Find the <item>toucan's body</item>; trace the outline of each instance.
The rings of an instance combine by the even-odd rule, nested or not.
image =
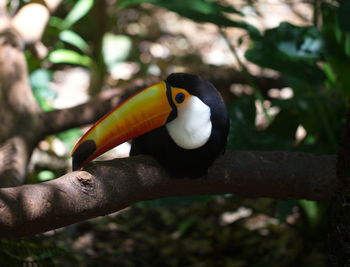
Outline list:
[[[145,89],[117,107],[97,122],[79,141],[73,151],[73,169],[77,169],[82,167],[99,155],[121,143],[133,139],[130,155],[149,154],[153,156],[172,174],[178,175],[199,176],[205,174],[208,168],[225,148],[229,126],[229,122],[225,106],[220,95],[212,84],[195,75],[180,73],[173,73],[164,81]]]
[[[133,140],[131,148],[130,155],[149,154],[155,157],[171,174],[176,175],[186,174],[191,177],[201,176],[206,174],[208,168],[219,155],[224,151],[222,148],[222,143],[214,138],[211,138],[206,145],[199,148],[190,150],[179,147],[168,135],[165,127],[162,127]]]

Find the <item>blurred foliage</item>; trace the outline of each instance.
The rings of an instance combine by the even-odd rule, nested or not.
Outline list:
[[[86,56],[80,54],[74,51],[65,49],[56,49],[50,53],[49,57],[48,57],[50,62],[56,64],[62,63],[69,64],[78,64],[82,66],[90,66],[91,62],[90,58]]]
[[[61,24],[60,28],[64,28],[67,29],[71,27],[78,21],[88,13],[91,9],[94,3],[94,0],[77,0],[75,4],[71,10],[64,19]]]
[[[144,207],[135,207],[121,212],[68,227],[65,231],[57,231],[56,236],[45,236],[41,237],[43,244],[50,244],[56,241],[59,247],[70,247],[74,261],[67,262],[63,257],[58,257],[53,261],[59,266],[76,266],[78,262],[84,262],[88,266],[104,265],[109,266],[240,266],[261,266],[278,267],[282,266],[319,267],[325,266],[325,246],[320,237],[309,237],[305,240],[303,221],[299,220],[297,224],[280,224],[274,217],[273,209],[274,201],[267,199],[248,199],[216,197],[207,202],[194,203],[184,208],[176,206],[166,208]]]
[[[52,72],[48,70],[44,69],[38,69],[34,71],[33,71],[30,76],[30,82],[33,92],[33,93],[41,108],[45,111],[49,111],[53,109],[52,105],[50,102],[56,97],[56,93],[49,85],[50,80],[51,82],[52,76]]]
[[[112,73],[116,67],[117,69],[119,65],[119,63],[126,61],[126,60],[130,54],[132,47],[132,41],[128,36],[124,35],[117,35],[110,33],[106,33],[103,38],[103,42],[102,51],[104,61],[110,73]],[[119,47],[116,50],[115,47]]]
[[[17,241],[4,239],[0,239],[0,265],[3,266],[49,266],[53,264],[53,258],[66,254],[66,250],[56,247],[39,245],[33,242],[24,239]]]
[[[247,59],[261,66],[273,69],[280,72],[293,89],[294,94],[293,98],[286,100],[276,100],[272,101],[273,106],[276,106],[282,110],[276,117],[274,121],[269,127],[273,127],[280,116],[284,116],[283,121],[296,122],[304,127],[307,131],[307,135],[303,142],[296,148],[292,142],[289,150],[299,149],[299,150],[322,153],[335,153],[337,150],[337,141],[341,127],[341,115],[345,109],[344,101],[338,93],[327,86],[330,81],[326,81],[326,76],[323,70],[318,66],[325,56],[324,45],[324,40],[319,30],[314,27],[299,27],[286,23],[282,23],[276,28],[265,31],[264,37],[254,40],[253,46],[246,54]],[[284,130],[285,124],[281,124],[277,129]],[[291,134],[295,133],[296,127],[290,131]],[[291,141],[295,139],[294,136],[288,136]],[[308,140],[313,140],[311,144]]]
[[[167,58],[156,61],[150,59],[140,50],[170,36],[160,27],[154,27],[159,23],[152,10],[159,7],[199,23],[210,23],[221,29],[234,27],[244,31],[243,36],[232,46],[239,48],[244,38],[249,37],[249,46],[244,58],[262,68],[272,69],[282,76],[293,94],[289,97],[273,97],[256,86],[253,75],[243,66],[249,78],[248,84],[259,92],[235,95],[232,102],[227,105],[231,123],[228,148],[234,150],[269,150],[302,151],[314,153],[336,153],[350,93],[350,23],[348,17],[350,10],[349,1],[344,0],[323,2],[319,10],[314,10],[315,21],[319,15],[323,22],[319,25],[298,26],[286,22],[262,32],[247,22],[247,14],[223,1],[207,0],[180,1],[176,0],[123,0],[115,2],[106,19],[107,26],[97,35],[99,17],[93,11],[100,2],[89,0],[66,0],[52,17],[43,37],[43,41],[50,51],[47,57],[41,60],[26,52],[33,92],[41,107],[47,111],[52,109],[52,100],[56,97],[49,85],[54,71],[72,65],[82,66],[91,70],[91,76],[100,75],[113,86],[110,76],[118,74],[126,62],[136,62],[139,67],[135,76],[144,80],[150,75],[165,75],[172,65],[188,64],[189,68],[204,64],[194,50],[188,49],[188,54],[181,58],[174,52]],[[236,197],[205,196],[199,197],[171,198],[142,202],[116,217],[110,216],[96,221],[96,226],[89,222],[70,227],[51,239],[61,238],[65,243],[59,243],[59,247],[72,246],[77,262],[86,262],[86,254],[92,259],[92,263],[118,264],[122,266],[132,266],[136,263],[153,266],[274,266],[324,266],[326,218],[327,204],[301,200],[274,201],[270,200],[243,200]],[[230,223],[223,223],[221,217],[227,211],[236,211],[242,204],[252,209],[252,215]],[[67,146],[71,148],[79,132],[74,129],[56,136]],[[38,169],[36,174],[37,180],[42,181],[55,177],[56,172],[45,169]],[[187,45],[185,37],[180,35],[171,41]],[[296,133],[301,126],[305,131],[305,136],[297,140]],[[258,1],[246,1],[246,5],[253,10]],[[262,125],[257,125],[258,115],[264,119]],[[133,26],[135,34],[130,34],[126,28]],[[54,243],[46,235],[42,242]],[[264,225],[252,229],[253,222]],[[275,114],[267,116],[272,109],[278,110]],[[59,258],[58,263],[68,260]],[[19,1],[19,6],[26,2]],[[260,109],[267,111],[260,114]]]
[[[237,20],[230,20],[223,14],[228,13],[232,13],[240,15],[243,14],[231,6],[224,6],[218,3],[213,1],[203,0],[192,0],[190,5],[186,3],[180,1],[172,0],[122,0],[118,6],[122,8],[132,5],[146,2],[153,4],[177,13],[182,16],[186,17],[192,20],[199,22],[208,22],[213,23],[219,26],[233,27],[237,27],[242,28],[248,31],[251,36],[255,36],[259,34],[258,30],[253,26],[247,23]]]
[[[65,145],[70,152],[76,144],[76,140],[81,137],[81,132],[80,130],[76,128],[72,128],[72,129],[67,130],[58,134],[57,135],[57,136]]]
[[[48,56],[49,61],[54,64],[75,64],[87,67],[92,64],[92,60],[89,54],[89,50],[87,42],[77,32],[70,30],[82,17],[86,16],[91,9],[94,3],[94,0],[78,0],[74,5],[66,17],[62,19],[53,15],[50,19],[49,26],[48,30],[53,34],[58,36],[60,41],[55,41],[56,49],[53,49]],[[80,50],[79,52],[71,49],[64,48],[66,44],[71,46],[73,48]]]
[[[149,207],[154,208],[158,208],[179,207],[185,207],[193,204],[194,203],[202,203],[204,204],[213,199],[214,196],[185,196],[183,197],[171,197],[153,200],[149,201],[145,201],[135,204],[136,207],[145,208]]]

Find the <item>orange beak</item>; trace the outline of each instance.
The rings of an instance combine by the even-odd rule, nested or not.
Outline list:
[[[93,125],[78,142],[75,146],[72,152],[73,162],[73,170],[81,169],[83,167],[95,158],[114,147],[122,143],[137,137],[166,124],[173,109],[170,98],[172,94],[167,93],[167,87],[166,82],[162,81],[141,91],[128,99],[109,112]]]

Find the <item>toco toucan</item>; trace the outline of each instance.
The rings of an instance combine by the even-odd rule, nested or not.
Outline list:
[[[225,149],[229,127],[229,121],[227,112],[221,96],[214,86],[209,82],[196,75],[181,73],[173,73],[163,81],[148,87],[132,96],[105,115],[90,128],[78,142],[72,152],[73,160],[73,170],[80,169],[99,155],[124,142],[133,139],[132,142],[130,155],[147,154],[154,156],[171,174],[177,175],[200,176],[205,174],[208,168],[213,162]]]

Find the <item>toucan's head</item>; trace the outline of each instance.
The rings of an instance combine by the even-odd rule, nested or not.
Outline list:
[[[224,128],[222,131],[225,145],[228,131],[228,121],[226,111],[220,95],[211,83],[195,75],[180,73],[172,73],[166,80],[153,85],[146,88],[132,96],[105,115],[90,128],[78,142],[72,152],[73,158],[73,171],[83,167],[92,160],[103,153],[124,142],[140,136],[164,126],[167,133],[178,147],[184,150],[195,150],[204,147],[213,134],[213,129],[218,125]]]

